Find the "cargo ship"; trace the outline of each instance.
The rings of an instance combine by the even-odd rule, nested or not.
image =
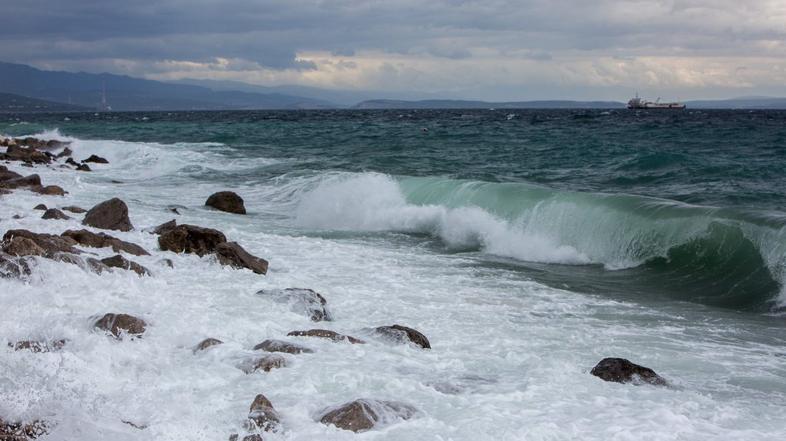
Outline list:
[[[686,107],[684,103],[676,102],[660,102],[660,97],[654,102],[644,100],[637,95],[628,101],[627,108],[632,109],[685,109]]]

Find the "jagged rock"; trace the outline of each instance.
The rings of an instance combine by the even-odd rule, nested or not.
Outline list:
[[[246,214],[246,210],[244,206],[244,202],[242,198],[234,192],[228,191],[223,191],[212,194],[204,204],[221,211],[237,214]]]
[[[46,211],[48,209],[46,205],[42,204],[38,204],[32,209],[37,210],[41,210]]]
[[[329,339],[335,342],[347,341],[353,344],[365,344],[365,341],[354,337],[340,334],[334,331],[322,329],[310,329],[312,330],[300,331],[292,331],[287,334],[287,336],[315,337]]]
[[[92,170],[87,164],[81,163],[83,164],[77,164],[76,169],[78,171],[83,171],[88,172],[92,171]]]
[[[95,322],[94,327],[111,333],[116,338],[121,339],[124,333],[134,337],[141,336],[146,330],[147,325],[145,321],[139,318],[125,314],[121,314],[107,313],[102,318]]]
[[[43,152],[39,151],[32,147],[14,146],[8,146],[6,153],[0,156],[0,158],[13,161],[19,161],[29,163],[40,163],[45,164],[51,162],[51,158]]]
[[[63,196],[68,193],[61,187],[56,185],[40,186],[31,186],[30,190],[40,194],[46,195]]]
[[[86,213],[82,223],[97,228],[124,231],[129,231],[134,228],[130,221],[128,214],[128,207],[123,201],[117,198],[113,198],[98,204],[92,208]]]
[[[282,368],[287,366],[287,361],[283,356],[276,354],[271,354],[263,357],[250,360],[242,364],[238,367],[247,374],[250,374],[257,371],[269,372],[273,369]]]
[[[283,303],[288,304],[293,312],[302,313],[310,317],[312,321],[332,321],[332,316],[326,305],[327,301],[322,295],[310,289],[296,288],[287,288],[285,289],[276,289],[260,290],[255,294],[271,298],[278,303]]]
[[[66,159],[65,163],[75,167],[79,167],[80,164],[76,162],[73,158],[70,157]]]
[[[176,219],[175,221],[174,219],[160,225],[156,227],[151,230],[152,233],[160,235],[177,227]]]
[[[182,224],[166,231],[160,235],[158,241],[161,249],[178,253],[192,253],[201,256],[215,252],[217,245],[226,241],[225,235],[220,231],[213,229],[200,227],[186,224]]]
[[[255,398],[250,407],[248,418],[249,423],[248,428],[250,430],[272,431],[276,431],[280,428],[281,419],[278,413],[274,408],[271,402],[262,394],[258,394]]]
[[[73,152],[72,151],[69,147],[65,147],[61,152],[56,155],[57,158],[68,157],[70,157],[71,156]]]
[[[604,358],[591,370],[591,374],[604,380],[610,382],[627,383],[631,382],[635,384],[645,383],[662,386],[667,384],[666,380],[661,377],[649,368],[635,364],[626,359],[618,358]]]
[[[62,349],[67,342],[64,338],[59,340],[49,341],[40,341],[26,340],[8,344],[11,348],[17,351],[22,350],[29,350],[35,353],[56,351]]]
[[[0,253],[0,278],[20,278],[24,276],[30,275],[31,271],[29,266],[23,258],[17,257],[1,252]]]
[[[375,427],[392,423],[398,420],[408,420],[417,414],[417,410],[412,406],[399,402],[364,399],[359,399],[327,410],[319,419],[322,424],[333,425],[341,429],[357,432],[367,431]]]
[[[41,186],[41,181],[39,175],[35,174],[25,176],[8,179],[0,182],[0,187],[10,189],[14,189],[22,187],[37,187]]]
[[[71,238],[81,245],[97,248],[111,247],[113,251],[118,252],[123,251],[138,256],[149,255],[149,253],[140,246],[135,244],[118,239],[104,233],[97,234],[87,230],[84,229],[80,230],[68,230],[61,234],[62,236]]]
[[[35,439],[47,433],[47,424],[39,420],[37,420],[28,423],[10,422],[0,418],[0,440],[5,441],[25,441]]]
[[[78,214],[85,213],[88,211],[78,206],[66,206],[61,208],[63,210]]]
[[[193,351],[195,353],[206,349],[212,346],[217,345],[223,344],[224,343],[220,340],[213,338],[206,338],[195,347]]]
[[[42,256],[46,255],[46,251],[31,239],[24,237],[20,237],[16,236],[5,242],[3,246],[3,251],[12,256]]]
[[[216,252],[219,262],[224,265],[228,265],[237,268],[247,268],[258,274],[266,274],[268,267],[268,263],[265,259],[259,258],[250,254],[238,244],[235,242],[226,242],[216,245]]]
[[[55,208],[51,208],[46,210],[44,214],[42,215],[42,219],[67,220],[72,218],[66,215],[61,211]]]
[[[113,268],[121,268],[121,269],[134,271],[136,273],[140,276],[151,276],[150,272],[144,267],[135,262],[126,259],[122,256],[118,254],[114,256],[102,259],[99,261],[108,267]]]
[[[263,350],[267,352],[279,352],[292,354],[309,353],[313,353],[313,350],[305,347],[279,340],[268,339],[254,346],[253,350]]]
[[[425,349],[431,349],[430,343],[424,335],[418,331],[411,328],[399,325],[392,325],[390,326],[384,326],[375,328],[376,333],[390,339],[401,342],[411,341],[413,343]]]
[[[18,229],[16,230],[8,230],[3,237],[3,250],[10,254],[6,249],[7,244],[15,237],[20,237],[32,240],[36,245],[44,250],[44,257],[50,257],[58,252],[74,254],[80,254],[81,252],[75,248],[76,242],[71,238],[48,234],[40,233],[34,233],[27,230]],[[13,255],[28,255],[26,254],[12,254]]]
[[[101,157],[94,154],[85,159],[81,162],[86,163],[91,163],[89,162],[96,163],[107,164],[110,162],[104,158]]]

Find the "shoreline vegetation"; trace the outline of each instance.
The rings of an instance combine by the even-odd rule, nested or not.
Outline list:
[[[83,271],[100,274],[117,271],[132,271],[140,277],[156,277],[156,273],[132,260],[136,256],[156,256],[163,271],[174,264],[167,256],[172,252],[208,256],[220,265],[240,270],[249,270],[263,277],[268,271],[268,261],[250,253],[219,230],[179,223],[174,219],[161,225],[143,228],[144,232],[157,236],[159,249],[149,250],[111,235],[111,231],[127,232],[135,229],[125,201],[112,197],[88,209],[72,205],[52,207],[41,204],[30,208],[30,213],[0,213],[0,220],[7,217],[21,220],[44,211],[40,218],[55,221],[81,218],[83,229],[65,231],[59,235],[35,232],[25,229],[14,229],[3,232],[0,248],[0,280],[17,279],[23,282],[36,270],[35,259],[46,259],[77,267]],[[44,185],[37,173],[22,175],[21,168],[50,167],[84,174],[109,162],[96,154],[77,162],[68,142],[30,138],[0,138],[0,185],[0,198],[11,198],[16,191],[28,191],[49,196],[64,197],[69,191],[56,185]],[[373,399],[360,397],[350,402],[328,405],[314,419],[320,423],[355,432],[363,432],[416,417],[427,410],[417,408],[405,402]],[[280,289],[264,289],[256,293],[306,316],[314,323],[334,320],[325,297],[312,289],[291,287]],[[252,347],[257,355],[243,361],[237,368],[248,374],[261,375],[274,369],[288,368],[289,364],[283,354],[313,354],[313,349],[289,341],[269,338]],[[265,395],[257,393],[254,397],[240,433],[226,434],[230,440],[261,441],[265,432],[285,431],[281,416]],[[89,320],[93,329],[122,344],[143,338],[151,324],[140,318],[122,311],[97,311]],[[620,358],[604,358],[589,373],[610,382],[668,386],[668,382],[652,370]],[[407,344],[419,350],[432,350],[431,343],[423,333],[410,327],[395,324],[377,326],[368,333],[372,338],[390,344]],[[50,432],[57,420],[36,419],[25,421],[10,421],[0,414],[0,439],[18,441],[34,439]],[[243,216],[246,212],[242,196],[229,191],[222,191],[208,196],[204,205],[232,216]],[[54,338],[49,340],[31,340],[8,341],[6,351],[29,351],[35,353],[68,351],[69,339]],[[341,344],[368,344],[363,339],[326,329],[293,329],[285,337],[318,338]],[[225,342],[215,337],[206,337],[190,348],[195,356]],[[90,249],[110,248],[116,255],[101,259],[94,258]],[[147,429],[145,424],[122,420],[126,424],[141,431]]]

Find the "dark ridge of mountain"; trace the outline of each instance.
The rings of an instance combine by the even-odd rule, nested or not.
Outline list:
[[[75,112],[90,111],[90,108],[83,107],[69,104],[31,98],[24,96],[13,94],[0,92],[0,113],[20,113],[43,112]]]
[[[786,109],[786,98],[770,97],[744,97],[722,100],[695,100],[686,102],[687,108],[704,109],[746,109],[751,110],[762,109]]]
[[[459,100],[423,100],[415,101],[393,100],[368,100],[357,104],[353,108],[360,109],[486,109],[490,108],[501,109],[529,109],[546,108],[563,109],[596,108],[624,108],[625,104],[613,101],[581,101],[559,100],[549,100],[506,102],[494,102]]]
[[[330,102],[298,96],[277,93],[265,94],[236,91],[215,91],[205,87],[161,82],[105,73],[99,74],[45,71],[24,65],[0,62],[0,92],[16,94],[43,100],[57,102],[68,102],[93,109],[102,108],[102,96],[105,90],[107,104],[114,110],[126,111],[143,110],[217,110],[262,109],[315,109],[340,107]]]

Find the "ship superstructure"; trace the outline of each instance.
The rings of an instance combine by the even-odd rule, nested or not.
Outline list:
[[[660,98],[653,102],[645,100],[641,98],[637,95],[628,101],[627,108],[630,109],[685,109],[686,107],[684,103],[676,102],[660,102]]]

